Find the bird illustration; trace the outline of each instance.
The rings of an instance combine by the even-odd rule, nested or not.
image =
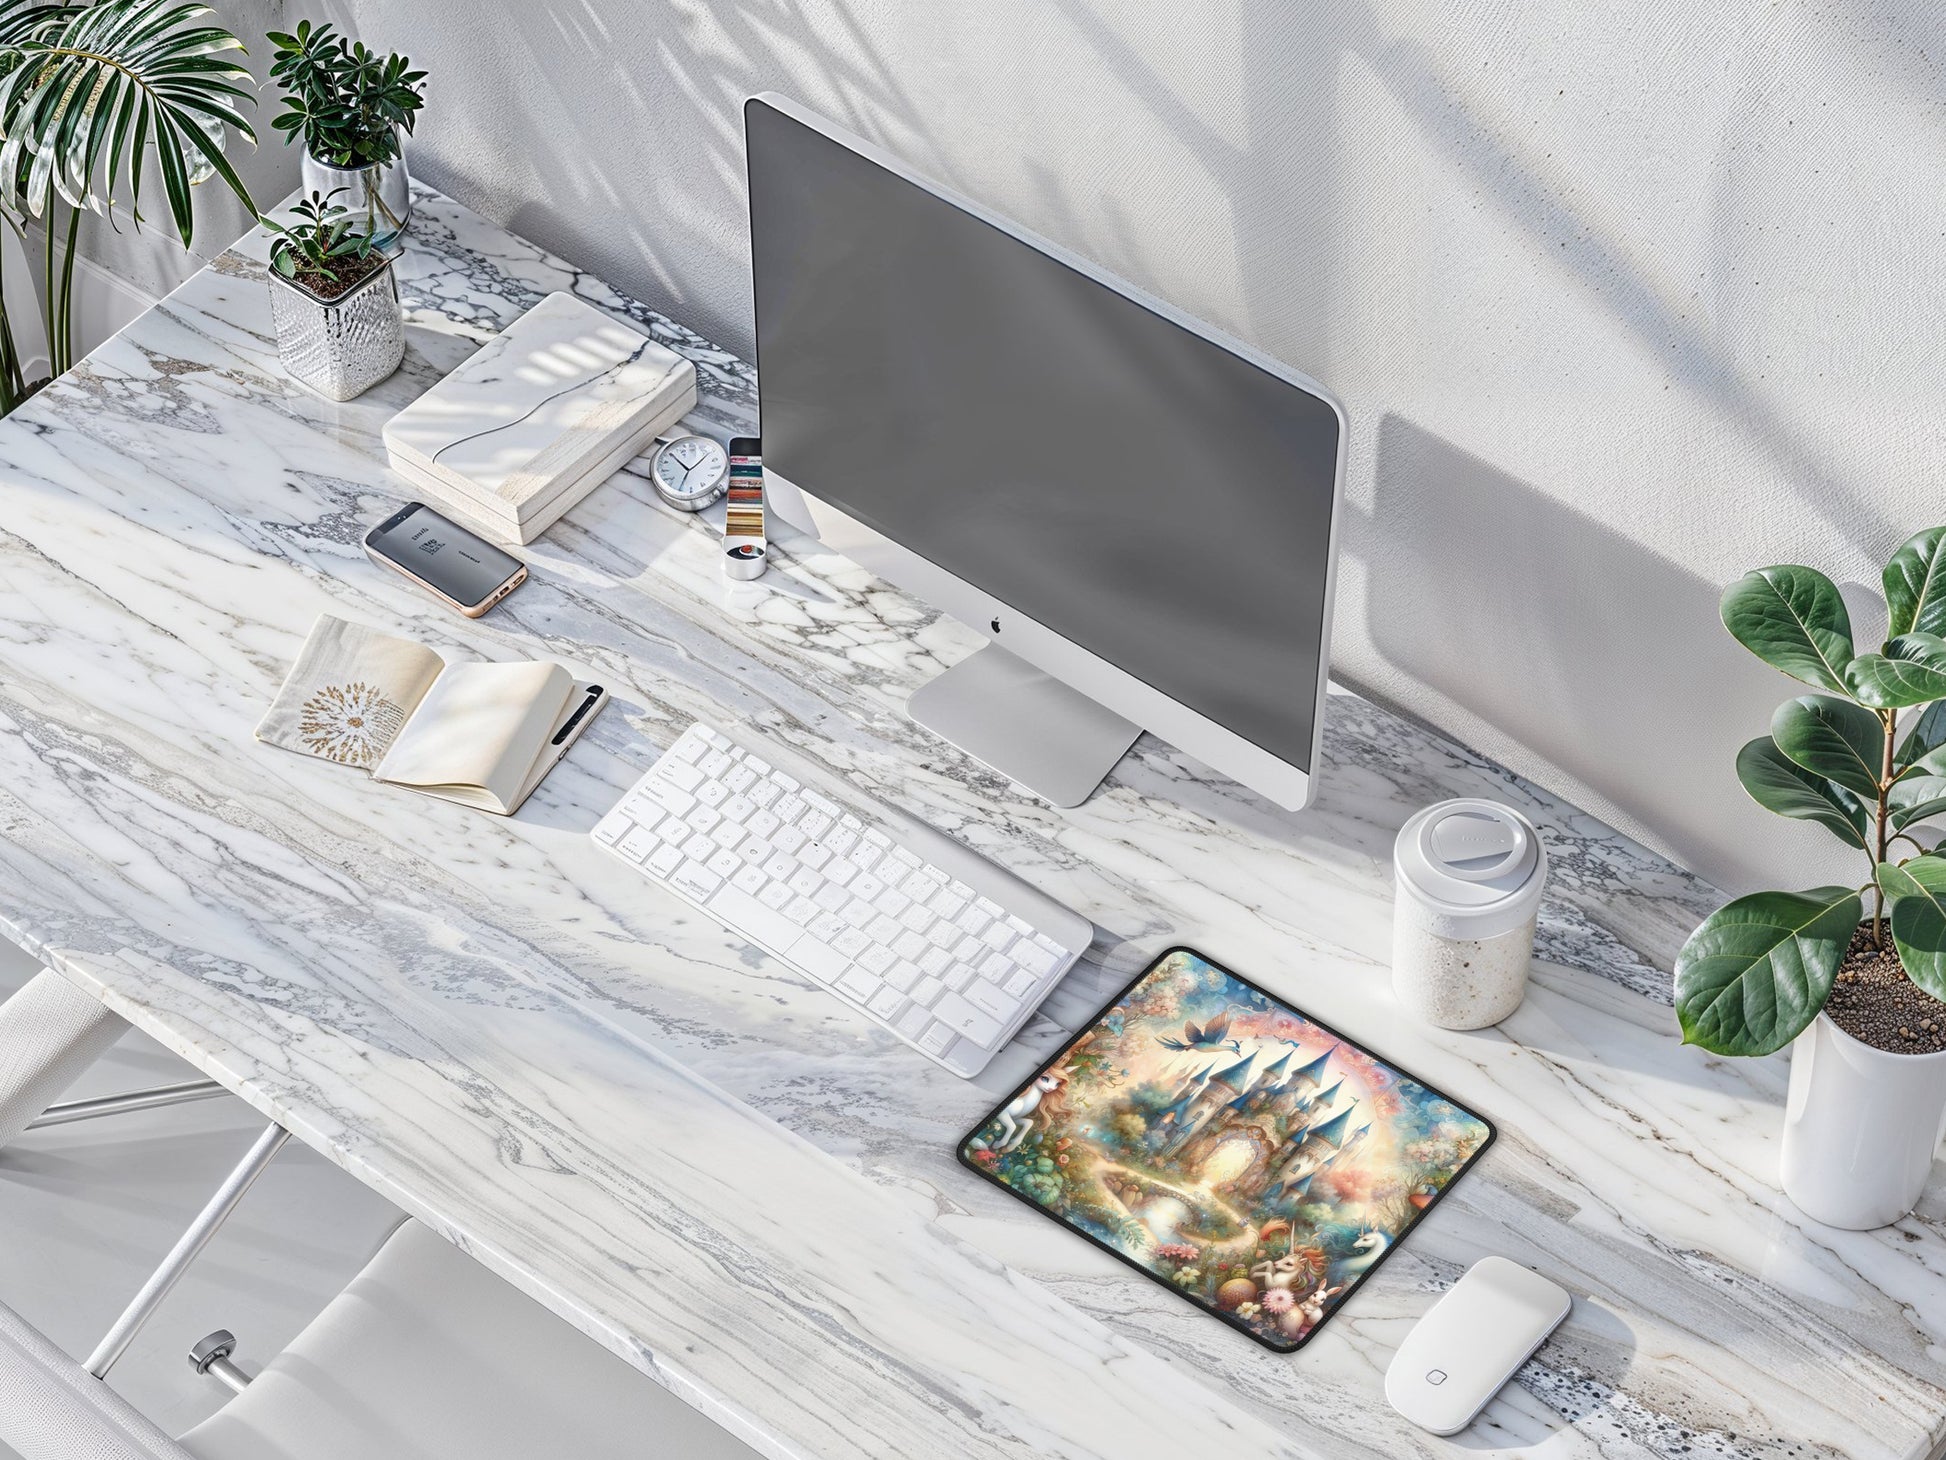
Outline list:
[[[1234,1053],[1240,1053],[1240,1041],[1229,1036],[1231,1014],[1227,1009],[1200,1027],[1194,1021],[1187,1021],[1184,1026],[1182,1040],[1160,1035],[1156,1041],[1164,1047],[1175,1051],[1212,1050],[1227,1047]]]

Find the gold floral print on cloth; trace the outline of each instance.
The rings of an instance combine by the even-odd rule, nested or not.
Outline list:
[[[404,723],[404,711],[384,695],[380,688],[363,680],[320,687],[302,705],[298,730],[305,747],[315,755],[348,765],[369,768],[376,764]]]

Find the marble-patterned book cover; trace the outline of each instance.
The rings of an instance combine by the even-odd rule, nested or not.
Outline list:
[[[1292,1351],[1308,1340],[1494,1138],[1489,1122],[1190,949],[1167,952],[966,1139],[959,1155],[973,1169],[1274,1350]]]

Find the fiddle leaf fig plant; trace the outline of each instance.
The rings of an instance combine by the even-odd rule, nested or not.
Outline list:
[[[1848,611],[1834,583],[1816,569],[1788,564],[1755,570],[1729,586],[1722,597],[1721,618],[1731,635],[1760,658],[1817,691],[1785,701],[1772,718],[1769,734],[1746,743],[1735,760],[1738,779],[1754,801],[1780,815],[1817,824],[1866,857],[1868,874],[1857,885],[1760,892],[1732,900],[1705,919],[1682,948],[1675,969],[1676,1006],[1684,1040],[1725,1055],[1761,1055],[1783,1048],[1818,1017],[1856,937],[1878,951],[1890,944],[1907,979],[1933,997],[1946,1000],[1946,856],[1918,841],[1916,827],[1946,812],[1946,526],[1913,535],[1893,556],[1882,574],[1889,622],[1880,647],[1858,653]]]

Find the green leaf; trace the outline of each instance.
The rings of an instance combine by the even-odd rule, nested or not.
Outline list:
[[[1888,793],[1887,800],[1890,811],[1889,824],[1894,831],[1901,831],[1914,824],[1946,811],[1946,775],[1911,774],[1896,780]]]
[[[1884,569],[1883,584],[1889,612],[1888,639],[1915,632],[1933,635],[1946,634],[1946,526],[1930,528],[1914,535],[1897,550]]]
[[[1842,786],[1808,771],[1789,760],[1768,736],[1747,742],[1736,758],[1736,770],[1742,786],[1757,803],[1782,816],[1818,822],[1853,847],[1865,848],[1871,816],[1863,802]]]
[[[1807,567],[1782,565],[1755,570],[1728,586],[1721,599],[1721,618],[1732,636],[1766,662],[1801,681],[1842,694],[1849,694],[1843,671],[1853,654],[1848,613],[1836,588],[1825,575]]]
[[[1878,714],[1850,702],[1826,696],[1801,696],[1779,705],[1771,726],[1772,737],[1783,754],[1804,769],[1875,801],[1878,793],[1885,733]]]
[[[1934,751],[1946,746],[1946,702],[1932,704],[1910,725],[1896,755],[1896,765],[1901,768],[1909,766]]]
[[[1862,704],[1875,708],[1901,708],[1946,700],[1946,639],[1929,633],[1906,633],[1885,644],[1884,652],[1859,655],[1846,666],[1845,677],[1854,697]]]
[[[1936,998],[1946,998],[1946,858],[1927,854],[1900,865],[1881,863],[1877,869],[1877,882],[1888,899],[1892,937],[1904,969],[1913,982]]]
[[[1724,1055],[1762,1055],[1782,1048],[1811,1023],[1821,1008],[1864,911],[1857,891],[1841,887],[1824,887],[1801,892],[1763,892],[1733,900],[1708,917],[1684,944],[1675,966],[1676,1009],[1685,1040]]]

